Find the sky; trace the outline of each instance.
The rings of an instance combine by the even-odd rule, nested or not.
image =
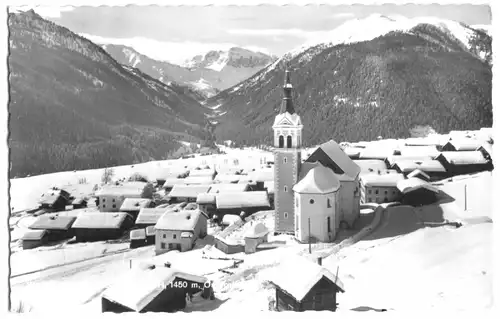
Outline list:
[[[136,6],[114,7],[110,6],[92,7],[35,7],[34,10],[43,17],[63,26],[100,44],[110,43],[129,45],[137,51],[154,59],[180,63],[198,54],[217,49],[223,50],[236,46],[279,56],[337,27],[348,20],[364,18],[372,14],[382,14],[390,16],[403,16],[408,18],[430,16],[459,21],[471,25],[491,25],[491,11],[488,5],[399,5],[389,4],[387,5],[346,5],[274,6],[270,5],[252,6],[215,6],[211,7],[193,6]]]

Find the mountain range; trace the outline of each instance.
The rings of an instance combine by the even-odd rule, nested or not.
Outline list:
[[[204,138],[205,114],[207,109],[199,103],[199,96],[188,88],[175,83],[167,85],[145,74],[137,69],[120,64],[99,46],[61,26],[46,20],[31,10],[26,12],[10,13],[8,18],[10,54],[8,58],[10,103],[9,140],[11,167],[11,176],[21,176],[67,170],[96,168],[164,158],[182,146],[177,140],[198,141]]]
[[[334,30],[330,34],[289,52],[275,62],[247,80],[208,99],[206,105],[218,112],[216,134],[220,141],[229,139],[242,144],[270,144],[272,140],[272,123],[281,103],[284,72],[287,67],[291,71],[294,90],[295,109],[301,115],[304,126],[304,142],[308,145],[315,145],[332,138],[338,141],[374,140],[379,136],[386,138],[407,138],[414,126],[430,126],[438,133],[492,126],[492,100],[491,37],[485,32],[454,21],[426,18],[412,19],[373,15],[365,19],[350,21]]]
[[[229,50],[214,50],[187,60],[183,65],[179,65],[153,59],[145,55],[141,54],[132,48],[124,45],[108,44],[101,45],[115,60],[124,65],[130,66],[138,69],[152,77],[161,81],[167,84],[173,82],[188,86],[197,91],[205,97],[209,97],[214,95],[223,90],[233,86],[253,75],[271,63],[277,60],[277,57],[267,55],[259,52],[255,52],[245,49],[237,47],[230,48]]]

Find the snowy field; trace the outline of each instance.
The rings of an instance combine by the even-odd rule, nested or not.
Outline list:
[[[456,200],[417,209],[405,206],[388,208],[379,227],[370,235],[324,260],[323,265],[334,273],[338,270],[347,292],[338,296],[339,312],[378,309],[399,312],[414,311],[416,302],[421,311],[482,311],[492,306],[492,266],[491,253],[492,223],[484,220],[457,228],[445,226],[436,227],[425,224],[484,216],[492,218],[492,173],[486,173],[462,176],[439,182],[438,186]],[[270,236],[269,241],[285,241],[287,246],[247,255],[243,253],[227,255],[213,247],[214,229],[209,229],[209,235],[197,243],[196,249],[185,253],[172,252],[156,257],[152,246],[129,250],[127,243],[115,244],[102,242],[92,243],[64,244],[21,251],[16,241],[33,221],[33,217],[12,217],[10,223],[14,229],[11,233],[11,285],[13,301],[21,300],[37,313],[72,312],[95,314],[100,312],[99,294],[119,276],[126,275],[130,268],[146,264],[171,262],[172,266],[194,274],[204,275],[213,281],[216,300],[188,306],[184,311],[268,311],[268,297],[274,296],[274,291],[264,280],[273,268],[284,260],[306,250],[308,245],[295,244],[290,236]],[[36,201],[47,188],[57,186],[69,190],[72,195],[89,195],[95,184],[100,184],[103,169],[57,173],[11,180],[11,205],[15,212],[36,207]],[[115,168],[115,179],[127,178],[137,172],[152,178],[165,170],[208,165],[222,167],[235,166],[249,171],[264,167],[263,162],[273,160],[272,153],[256,149],[225,149],[227,155],[199,156],[195,158],[152,162]],[[236,269],[228,269],[233,275],[218,270],[232,266],[233,261],[219,258],[231,258],[245,260]],[[260,219],[269,229],[273,227],[272,214]],[[246,224],[232,235],[239,238],[250,224]],[[401,144],[401,140],[378,142],[388,145]],[[303,158],[314,149],[303,150]],[[408,296],[418,296],[418,301]],[[84,178],[86,183],[78,184]]]

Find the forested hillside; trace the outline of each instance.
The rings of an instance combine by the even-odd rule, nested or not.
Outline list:
[[[10,53],[8,58],[10,103],[9,108],[9,141],[11,166],[11,176],[21,176],[67,170],[95,168],[134,163],[148,160],[165,158],[180,147],[177,139],[199,141],[205,136],[203,129],[206,109],[196,99],[192,93],[177,85],[166,85],[144,74],[136,69],[124,67],[117,62],[99,46],[75,34],[67,29],[45,20],[32,11],[9,15],[9,43]]]
[[[217,137],[221,140],[229,139],[245,144],[270,143],[272,136],[272,123],[281,102],[285,63],[292,72],[292,83],[294,87],[295,109],[301,115],[304,126],[304,142],[308,145],[313,145],[333,138],[338,141],[374,140],[379,136],[386,138],[406,138],[414,126],[429,126],[438,132],[447,132],[451,130],[469,130],[492,126],[492,93],[491,38],[485,33],[478,30],[467,47],[451,35],[430,24],[420,24],[408,32],[392,32],[369,41],[329,46],[318,45],[310,48],[299,54],[283,58],[246,81],[221,93],[209,100],[209,105],[221,105],[218,109],[224,115],[218,118]]]

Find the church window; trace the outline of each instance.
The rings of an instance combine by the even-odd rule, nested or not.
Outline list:
[[[329,215],[327,218],[328,232],[331,232],[331,221]]]
[[[386,189],[385,192],[386,196],[388,193],[388,191]]]
[[[375,194],[379,194],[379,190],[377,188],[375,191]]]
[[[284,164],[288,163],[287,162],[287,160],[286,156],[283,160]]]
[[[285,211],[283,215],[285,219],[288,219],[288,213],[286,212]]]
[[[287,148],[292,148],[292,139],[291,135],[288,135],[287,138]]]
[[[314,199],[310,199],[309,203],[310,201],[310,204],[314,204],[315,200],[314,202]]]
[[[327,208],[331,208],[331,203],[329,198],[327,198]]]
[[[279,137],[279,148],[284,148],[284,138],[281,134]]]
[[[298,197],[295,197],[295,206],[298,207],[299,205]]]
[[[287,192],[287,186],[285,184],[284,189],[284,191]]]
[[[370,188],[368,191],[368,194],[372,194],[372,190]]]

